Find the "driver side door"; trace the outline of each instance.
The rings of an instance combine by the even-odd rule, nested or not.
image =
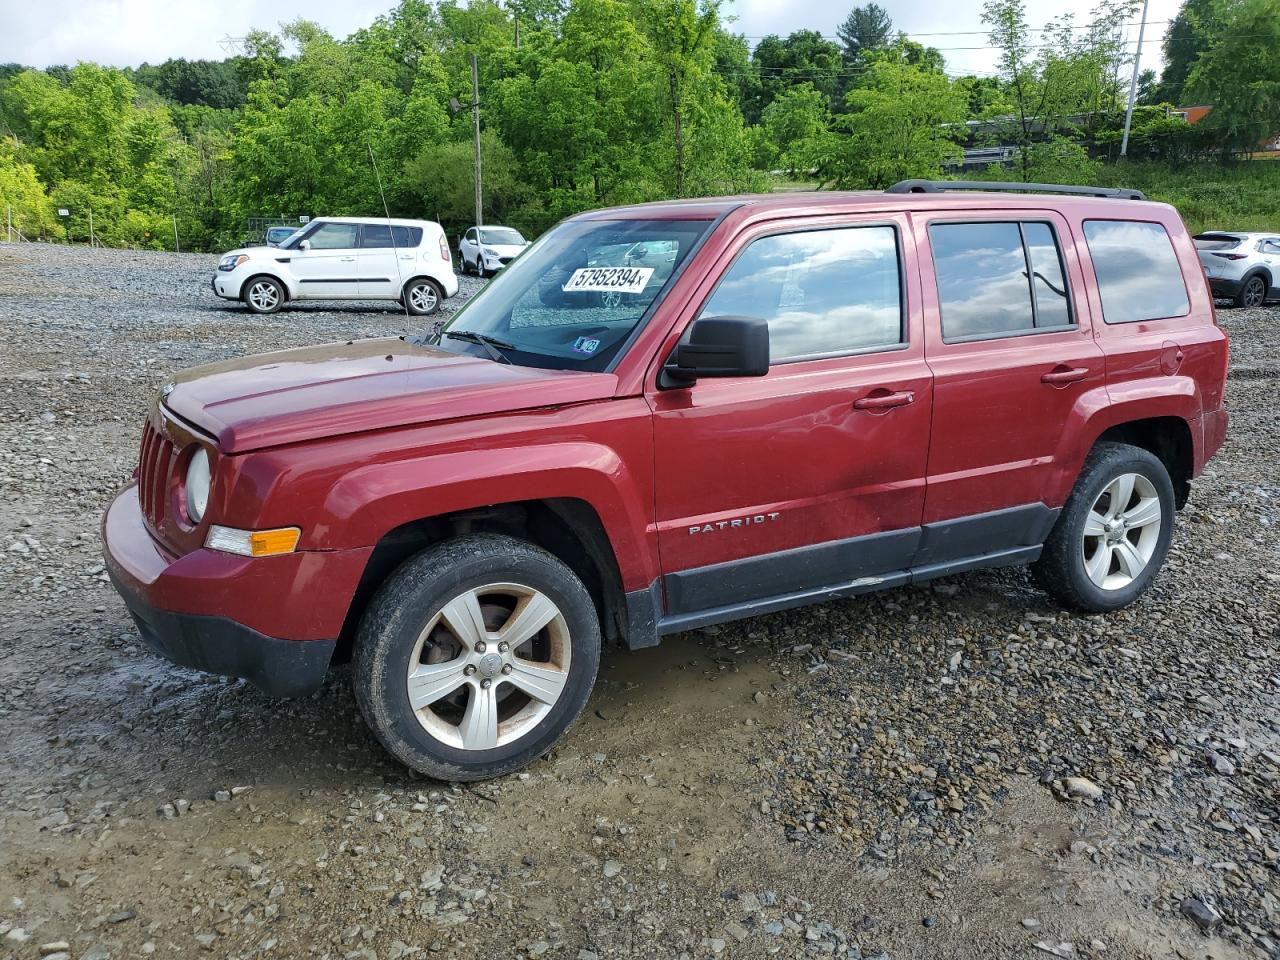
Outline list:
[[[703,379],[680,389],[660,389],[655,381],[647,395],[654,412],[656,514],[667,618],[678,629],[906,581],[920,537],[932,408],[932,376],[924,356],[915,263],[910,230],[904,215],[765,224],[733,244],[698,295],[678,331],[698,316],[747,315],[769,321],[771,366],[764,378]]]

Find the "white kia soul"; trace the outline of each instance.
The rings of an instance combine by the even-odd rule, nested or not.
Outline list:
[[[432,221],[345,217],[341,218],[317,218],[278,247],[252,247],[231,251],[222,257],[212,283],[214,293],[226,299],[242,301],[251,312],[264,314],[278,311],[286,302],[300,300],[390,300],[401,302],[415,316],[435,313],[444,299],[457,294],[458,286],[447,241],[440,225]]]

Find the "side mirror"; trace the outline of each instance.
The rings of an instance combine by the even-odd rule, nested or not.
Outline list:
[[[703,377],[738,377],[763,376],[768,373],[770,362],[768,325],[764,319],[744,316],[702,317],[694,321],[683,341],[676,348],[673,359],[664,366],[662,387],[686,386]]]
[[[311,250],[311,244],[309,239],[304,239],[299,243],[298,248],[301,251],[305,252]]]

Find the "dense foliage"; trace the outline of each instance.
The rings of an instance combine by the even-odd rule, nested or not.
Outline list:
[[[719,0],[404,0],[344,40],[305,20],[247,36],[239,54],[222,61],[176,59],[122,70],[89,63],[38,70],[0,65],[0,209],[26,237],[87,239],[90,211],[98,243],[155,247],[219,248],[243,241],[253,218],[382,212],[437,218],[455,235],[473,219],[471,57],[479,62],[485,216],[535,232],[583,208],[660,198],[770,189],[780,178],[839,187],[881,187],[900,178],[954,173],[963,147],[1000,146],[1009,164],[986,175],[1037,180],[1107,179],[1119,143],[1133,47],[1121,38],[1136,14],[1137,0],[1103,0],[1086,24],[1061,16],[1040,32],[1028,24],[1022,0],[987,0],[982,13],[998,56],[998,76],[953,76],[941,52],[895,32],[887,10],[873,2],[851,9],[832,39],[808,28],[750,43],[728,29]],[[1166,164],[1245,154],[1280,131],[1280,0],[1187,0],[1164,40],[1165,76],[1144,73],[1129,155]],[[1215,106],[1208,119],[1192,127],[1162,104],[1188,97]]]

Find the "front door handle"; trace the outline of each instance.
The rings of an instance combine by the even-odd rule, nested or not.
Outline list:
[[[1042,375],[1041,379],[1043,383],[1056,386],[1069,384],[1083,380],[1087,377],[1089,372],[1087,368],[1071,368],[1063,364]]]
[[[905,405],[914,401],[914,393],[910,391],[904,391],[892,392],[877,390],[853,402],[853,408],[857,410],[882,410]]]
[[[354,262],[357,258],[353,256],[343,257],[339,258],[340,262]]]

